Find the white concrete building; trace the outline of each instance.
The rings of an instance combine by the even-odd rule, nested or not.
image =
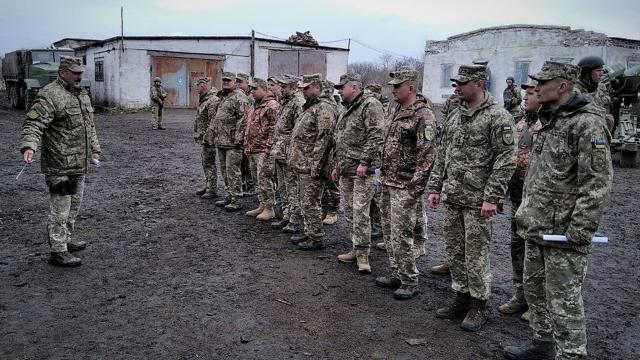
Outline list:
[[[640,40],[609,37],[604,34],[558,26],[522,25],[508,25],[477,30],[453,36],[443,41],[427,41],[425,46],[423,93],[435,102],[444,102],[453,92],[450,80],[456,73],[460,65],[487,62],[490,72],[489,89],[499,102],[502,103],[502,93],[506,85],[505,81],[508,76],[513,76],[519,85],[526,80],[528,75],[539,71],[545,61],[551,60],[576,64],[584,56],[593,55],[600,56],[608,65],[621,64],[628,67],[640,64]]]
[[[241,72],[265,79],[269,76],[278,76],[286,73],[301,74],[321,73],[326,78],[335,82],[347,69],[349,49],[317,46],[244,36],[223,37],[209,36],[124,36],[98,41],[74,48],[76,55],[82,57],[86,67],[85,76],[90,80],[94,103],[106,106],[121,106],[127,108],[139,108],[150,104],[149,91],[152,77],[158,76],[163,79],[163,85],[170,93],[164,104],[168,107],[196,107],[198,99],[194,84],[196,78],[206,75],[214,78],[214,86],[221,88],[221,71]],[[56,43],[67,43],[64,38]]]

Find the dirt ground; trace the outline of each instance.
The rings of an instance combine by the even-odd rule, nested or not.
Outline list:
[[[77,225],[76,237],[90,243],[80,254],[84,265],[70,270],[47,265],[46,223],[49,197],[38,165],[27,168],[19,180],[14,179],[22,166],[17,146],[23,113],[8,109],[5,101],[0,109],[0,358],[5,359],[346,359],[500,359],[503,345],[527,342],[532,331],[518,316],[502,316],[496,308],[512,295],[508,214],[495,218],[492,257],[493,284],[490,321],[479,333],[463,333],[458,322],[435,319],[435,308],[451,299],[448,277],[432,275],[428,270],[443,258],[441,209],[429,212],[428,255],[419,261],[421,296],[403,303],[392,299],[392,292],[374,287],[374,277],[387,274],[388,256],[379,250],[372,250],[373,275],[358,275],[354,265],[339,264],[335,257],[351,246],[343,217],[337,225],[327,227],[328,249],[318,252],[298,252],[286,236],[239,213],[229,214],[193,194],[203,181],[198,148],[191,139],[193,110],[168,110],[165,116],[167,131],[150,131],[149,114],[97,115],[97,128],[103,151],[103,166],[88,173],[84,203]],[[636,219],[640,205],[640,170],[616,168],[614,188],[599,232],[610,237],[610,245],[599,246],[590,257],[589,271],[584,288],[590,359],[639,359],[640,349],[640,263],[640,227]],[[424,345],[410,346],[405,339],[427,339]],[[244,198],[245,209],[256,205],[256,198]]]

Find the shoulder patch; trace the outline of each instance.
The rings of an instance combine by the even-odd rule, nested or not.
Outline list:
[[[38,112],[35,110],[30,110],[26,115],[28,118],[33,119],[37,119],[39,116]]]
[[[429,123],[425,125],[424,135],[426,140],[429,141],[433,141],[433,140],[435,136],[435,130],[433,124]]]
[[[514,142],[513,129],[512,125],[508,124],[504,124],[503,126],[502,124],[502,140],[505,145],[512,145]]]
[[[604,139],[599,139],[593,138],[592,141],[592,148],[595,149],[606,149],[606,143]]]

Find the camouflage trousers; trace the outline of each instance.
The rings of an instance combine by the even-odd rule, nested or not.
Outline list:
[[[381,207],[383,236],[389,258],[392,275],[392,277],[399,279],[403,284],[413,286],[418,284],[418,271],[416,265],[414,250],[414,230],[417,219],[417,208],[419,201],[410,204],[406,200],[409,195],[407,190],[388,186],[383,186]]]
[[[582,286],[587,270],[587,255],[570,249],[564,249],[542,246],[527,240],[525,252],[524,275],[524,290],[530,313],[530,325],[533,329],[535,337],[544,340],[554,339],[558,353],[556,359],[563,359],[571,356],[587,354],[586,329],[582,293]]]
[[[346,217],[351,226],[351,237],[353,249],[369,252],[370,246],[371,229],[370,208],[373,197],[375,193],[374,176],[369,175],[364,178],[356,176],[341,176],[339,181],[340,191],[343,197],[343,204]]]
[[[275,202],[275,186],[273,182],[273,174],[275,165],[273,159],[269,153],[252,153],[247,155],[249,162],[250,169],[252,177],[256,179],[258,198],[260,202],[268,205],[273,206]]]
[[[215,193],[217,190],[217,179],[216,156],[216,150],[215,146],[204,144],[206,145],[202,145],[202,164],[204,172],[205,178],[205,188],[207,192],[211,192]]]
[[[338,212],[339,207],[340,203],[340,191],[337,184],[333,182],[330,178],[327,177],[324,191],[322,197],[322,205],[323,213],[325,214],[329,212]]]
[[[515,215],[521,203],[523,188],[524,184],[522,179],[513,178],[508,185],[508,191],[511,202],[511,242],[510,246],[513,278],[512,279],[516,292],[515,296],[521,301],[525,301],[523,286],[523,276],[525,249],[525,240],[517,234],[517,224]]]
[[[417,247],[424,246],[426,242],[426,227],[427,229],[426,217],[423,213],[423,205],[421,201],[418,201],[416,212],[416,223],[414,227],[414,246]],[[376,192],[372,200],[370,207],[371,229],[382,229],[382,217],[381,213],[382,199],[382,192]]]
[[[157,128],[162,126],[162,122],[163,120],[162,116],[163,110],[163,106],[159,106],[156,104],[157,105],[152,105],[151,109],[152,115],[152,128],[157,129]]]
[[[452,288],[456,291],[470,294],[474,299],[487,300],[490,295],[491,276],[490,267],[490,248],[492,228],[491,218],[480,216],[480,208],[471,208],[445,203],[444,210],[443,228],[445,244],[446,260],[450,269],[452,281]]]
[[[228,196],[234,199],[242,195],[241,170],[241,166],[243,151],[244,150],[232,148],[233,149],[218,148],[218,157],[224,182],[224,186]]]
[[[67,245],[71,240],[75,225],[75,221],[81,206],[84,191],[85,175],[65,176],[59,176],[45,175],[45,181],[49,188],[50,196],[50,209],[48,231],[48,236],[51,252],[62,252],[67,251]]]
[[[305,173],[298,173],[299,185],[300,206],[302,211],[304,224],[304,232],[308,237],[317,238],[324,238],[323,220],[323,216],[321,204],[322,197],[327,180],[324,176],[319,176],[314,178]]]
[[[285,162],[276,161],[275,166],[277,182],[277,187],[283,211],[283,218],[294,224],[302,224],[303,221],[299,198],[298,173],[290,168]]]
[[[241,171],[242,177],[241,175],[242,187],[243,193],[251,190],[255,190],[255,185],[257,181],[255,176],[251,170],[251,166],[249,158],[249,155],[243,153],[241,165]]]

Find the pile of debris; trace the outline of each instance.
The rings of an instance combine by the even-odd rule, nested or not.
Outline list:
[[[319,45],[318,43],[310,33],[310,31],[307,31],[303,33],[297,32],[293,35],[289,37],[287,41],[291,42],[304,44],[309,45],[315,45],[315,46]]]

